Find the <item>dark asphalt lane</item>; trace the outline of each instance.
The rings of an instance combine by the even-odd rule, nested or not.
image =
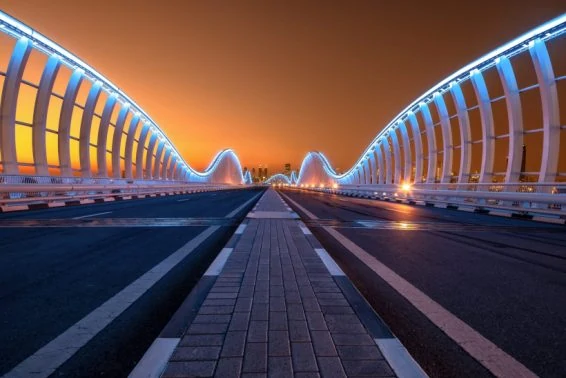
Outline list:
[[[433,231],[408,231],[400,229],[336,228],[339,232],[358,245],[538,375],[545,377],[563,377],[566,373],[566,273],[566,228],[562,226],[469,213],[459,211],[348,198],[325,194],[284,191],[294,200],[320,218],[342,221],[365,220],[445,225],[447,231],[443,231],[441,226]],[[397,292],[320,227],[312,227],[313,232],[421,365],[433,377],[464,376],[468,377],[489,376],[489,372],[473,359]],[[487,230],[475,231],[472,225],[488,225]]]
[[[152,227],[132,228],[124,227],[84,228],[76,227],[54,228],[2,228],[2,222],[14,219],[35,219],[68,218],[110,211],[109,217],[224,217],[257,194],[256,189],[227,191],[114,202],[0,215],[0,375],[5,373],[88,314],[207,228],[202,226],[180,227]],[[126,375],[140,358],[234,231],[237,222],[219,229],[145,294],[141,298],[62,367],[58,373],[73,376]],[[235,217],[241,219],[255,203],[251,203]]]
[[[145,218],[172,217],[222,217],[228,212],[222,203],[226,200],[233,201],[243,198],[249,198],[249,191],[237,189],[238,190],[227,190],[160,197],[116,201],[54,208],[5,213],[0,213],[0,221],[4,219],[51,219],[70,218],[87,216],[92,214],[107,213],[95,216],[99,218],[134,218],[138,217]],[[201,201],[206,201],[209,206],[202,206]]]

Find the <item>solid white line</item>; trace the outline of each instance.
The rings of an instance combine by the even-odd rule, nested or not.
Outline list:
[[[90,217],[94,217],[95,216],[109,214],[113,212],[111,211],[107,211],[109,212],[104,212],[91,214],[82,216],[74,217],[71,219],[81,219]]]
[[[242,234],[244,231],[247,225],[245,224],[240,224],[234,233],[235,234]]]
[[[222,270],[226,262],[233,250],[233,248],[223,248],[221,252],[217,256],[204,274],[204,276],[218,276]]]
[[[325,249],[319,248],[315,248],[315,251],[318,255],[332,276],[345,276],[345,274],[332,258],[327,252]]]
[[[374,340],[384,356],[398,377],[417,378],[424,378],[428,376],[416,362],[397,338],[390,339],[376,339]]]
[[[104,303],[33,354],[18,364],[14,369],[7,373],[6,377],[32,376],[36,378],[47,377],[74,355],[79,349],[85,345],[116,318],[135,302],[148,290],[184,259],[204,241],[218,230],[221,226],[211,226],[199,234],[129,285]]]
[[[299,226],[303,233],[303,234],[307,235],[311,235],[312,234],[308,228],[305,226],[301,225]]]
[[[331,227],[326,226],[322,228],[378,275],[413,305],[417,309],[475,359],[494,375],[498,377],[537,377],[534,373],[521,363],[508,354],[463,321],[447,310],[410,283],[346,237]],[[290,198],[286,196],[288,200],[292,202],[308,216],[316,217]]]
[[[160,377],[169,359],[173,353],[180,340],[179,338],[157,338],[146,352],[143,357],[133,370],[128,376],[130,378],[156,378]]]
[[[186,198],[184,199],[177,200],[177,202],[183,202],[188,201],[194,198]]]

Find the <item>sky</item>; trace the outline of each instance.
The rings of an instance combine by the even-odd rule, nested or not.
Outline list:
[[[377,134],[405,106],[436,83],[469,62],[513,38],[566,11],[565,0],[431,1],[255,1],[126,0],[122,1],[0,0],[0,8],[47,36],[94,67],[135,100],[163,129],[189,164],[198,169],[205,168],[219,149],[233,147],[246,167],[268,165],[271,174],[282,170],[285,162],[297,169],[306,153],[315,150],[325,152],[336,168],[347,170]]]

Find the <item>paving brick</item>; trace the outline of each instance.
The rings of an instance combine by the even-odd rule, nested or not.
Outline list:
[[[203,302],[202,306],[224,306],[224,305],[228,306],[232,306],[236,303],[236,299],[208,299],[208,298]]]
[[[372,360],[383,359],[382,355],[376,346],[351,346],[339,345],[337,347],[338,353],[342,360]]]
[[[233,299],[238,297],[238,293],[209,293],[207,297],[207,299]]]
[[[302,305],[300,304],[287,304],[287,315],[289,320],[305,320],[305,316]]]
[[[189,328],[187,332],[189,334],[221,334],[226,333],[228,327],[228,323],[193,323]]]
[[[320,306],[350,306],[350,304],[344,299],[323,298],[322,298],[318,297],[318,302]]]
[[[226,335],[222,349],[221,357],[241,357],[244,355],[245,343],[247,335],[246,331],[229,331]]]
[[[221,347],[219,346],[204,346],[200,347],[180,347],[176,348],[173,354],[170,359],[172,361],[179,361],[202,360],[215,360],[219,358]]]
[[[232,316],[227,314],[222,314],[224,315],[197,315],[193,321],[193,323],[227,323],[231,321]]]
[[[320,312],[307,312],[305,313],[307,320],[309,329],[312,331],[313,330],[328,330],[325,319],[322,313]]]
[[[268,338],[268,356],[291,356],[289,333],[286,331],[269,331]]]
[[[253,299],[252,297],[238,297],[238,298],[235,304],[234,311],[235,312],[251,312]]]
[[[306,321],[289,321],[289,328],[290,340],[294,342],[303,342],[310,341],[310,336],[307,325]]]
[[[269,308],[270,311],[286,311],[286,306],[284,297],[270,297]]]
[[[187,335],[182,338],[178,346],[221,346],[223,343],[224,335],[220,334],[216,334],[214,335]]]
[[[339,333],[332,333],[331,335],[334,341],[335,345],[375,345],[374,340],[368,335],[359,334]]]
[[[241,370],[243,359],[241,358],[222,358],[218,361],[215,373],[215,377],[220,378],[239,378],[241,375]]]
[[[246,346],[244,358],[243,372],[267,373],[267,343],[247,343]]]
[[[248,335],[247,342],[267,342],[268,321],[258,321],[252,320],[249,325]]]
[[[317,360],[321,375],[324,378],[346,378],[346,374],[342,365],[339,357],[318,357]]]
[[[252,320],[262,320],[267,321],[269,317],[269,305],[267,304],[259,304],[253,303],[251,317]]]
[[[390,377],[395,375],[387,363],[383,360],[379,361],[375,360],[366,360],[362,361],[356,360],[343,360],[342,363],[346,373],[350,376],[360,376],[383,377]]]
[[[338,356],[337,352],[330,334],[330,332],[326,331],[311,331],[311,336],[314,349],[316,356]]]
[[[294,374],[294,378],[320,378],[320,374],[319,373],[311,372],[298,372]]]
[[[269,315],[269,330],[287,330],[288,328],[288,324],[287,313],[285,312],[270,312]]]
[[[299,372],[318,371],[316,360],[312,346],[310,343],[297,343],[293,342],[291,345],[291,351],[293,363],[293,367],[294,371]]]
[[[325,314],[354,314],[353,310],[349,307],[343,306],[320,306],[321,311]]]
[[[166,378],[173,377],[208,377],[213,375],[216,364],[216,361],[199,361],[177,362],[169,362],[162,376],[162,377]]]
[[[292,362],[290,357],[268,357],[268,367],[269,377],[278,378],[283,378],[292,377],[293,373]]]
[[[249,312],[234,312],[232,316],[232,319],[230,323],[229,330],[232,331],[244,331],[248,329],[250,314]]]
[[[221,314],[231,314],[233,311],[234,306],[202,306],[199,310],[199,314],[205,315],[208,314],[212,315]]]

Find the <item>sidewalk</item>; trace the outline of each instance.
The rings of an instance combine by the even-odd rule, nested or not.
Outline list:
[[[358,308],[354,311],[350,297],[335,278],[336,272],[347,280],[330,257],[316,244],[316,240],[274,190],[268,189],[248,217],[247,224],[234,248],[218,258],[213,264],[220,273],[193,321],[178,344],[165,369],[163,377],[213,376],[218,377],[351,377],[355,376],[394,377],[394,373],[376,345],[374,332],[369,332],[360,320]]]

